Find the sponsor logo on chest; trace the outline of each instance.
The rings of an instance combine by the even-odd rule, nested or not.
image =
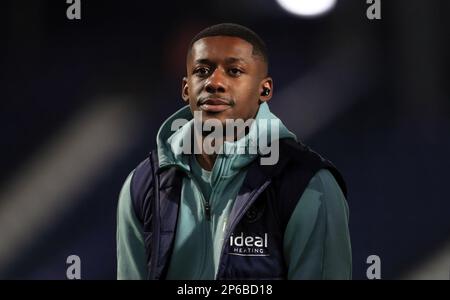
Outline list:
[[[238,235],[231,235],[229,240],[230,250],[229,255],[247,256],[269,256],[268,247],[268,236],[267,232],[262,235],[246,235],[242,232]]]

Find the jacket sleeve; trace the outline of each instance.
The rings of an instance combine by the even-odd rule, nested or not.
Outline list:
[[[331,173],[324,169],[317,172],[308,185],[301,197],[292,215],[286,228],[284,240],[284,253],[288,266],[288,279],[351,279],[352,273],[352,260],[350,239],[348,225],[348,219],[349,215],[347,202],[339,186]]]
[[[145,247],[142,230],[142,226],[136,216],[132,204],[130,189],[130,185],[133,171],[126,180],[120,192],[117,210],[117,230],[116,234],[117,246],[117,279],[146,279],[147,273]]]

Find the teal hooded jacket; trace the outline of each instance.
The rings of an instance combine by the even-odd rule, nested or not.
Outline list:
[[[270,140],[288,138],[297,139],[270,110],[267,104],[262,103],[246,139],[225,143],[223,153],[219,154],[211,171],[203,170],[193,155],[184,154],[182,150],[183,139],[192,132],[193,118],[188,106],[182,108],[164,122],[157,135],[157,149],[160,167],[175,166],[187,173],[182,182],[181,201],[173,250],[166,279],[214,279],[216,275],[228,217],[236,197],[246,175],[245,167],[258,158],[256,154],[237,154],[237,148],[248,148],[248,140],[259,140],[263,134]],[[323,169],[317,172],[307,186],[290,218],[284,234],[283,252],[288,266],[288,279],[351,279],[352,261],[348,222],[349,215],[347,202],[337,182],[328,170]],[[146,254],[141,225],[134,212],[130,192],[130,184],[134,170],[125,181],[119,196],[117,215],[117,279],[145,279],[147,275]],[[277,122],[278,134],[273,134],[270,126],[260,126],[262,120]],[[180,119],[190,120],[176,131],[171,130],[173,122]],[[211,217],[208,221],[205,216],[205,202],[211,206]]]

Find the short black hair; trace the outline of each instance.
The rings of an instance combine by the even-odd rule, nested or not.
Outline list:
[[[268,54],[266,46],[264,42],[255,32],[248,28],[244,26],[238,24],[232,23],[221,23],[206,28],[199,32],[191,41],[189,45],[188,51],[188,55],[194,43],[199,40],[206,37],[219,36],[228,36],[241,38],[249,43],[253,45],[253,54],[261,56],[268,66]]]

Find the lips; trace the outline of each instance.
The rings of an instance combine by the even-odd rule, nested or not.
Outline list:
[[[231,107],[231,106],[230,102],[224,99],[218,98],[208,98],[202,101],[201,101],[199,106],[201,110],[208,112],[215,112],[213,113],[221,112]]]

